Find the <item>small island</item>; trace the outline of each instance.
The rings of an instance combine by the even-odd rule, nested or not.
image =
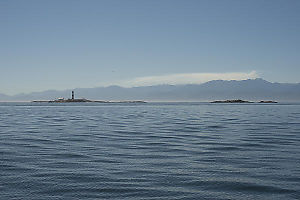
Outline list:
[[[74,91],[72,91],[72,98],[70,99],[59,98],[55,100],[35,100],[31,102],[40,103],[77,103],[86,102],[103,103],[147,103],[144,101],[137,100],[135,101],[108,101],[94,100],[90,100],[83,98],[79,99],[75,99],[74,96]]]
[[[268,101],[263,100],[258,102],[253,102],[239,99],[235,99],[233,100],[219,100],[211,102],[212,103],[279,103],[275,101],[266,100]]]
[[[275,101],[273,101],[267,100],[269,101],[262,101],[264,100],[261,101],[257,103],[279,103]]]
[[[252,102],[243,100],[237,99],[235,100],[222,100],[210,102],[213,103],[254,103]]]

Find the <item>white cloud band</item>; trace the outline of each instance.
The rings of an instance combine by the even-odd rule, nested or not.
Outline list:
[[[242,80],[258,78],[259,77],[256,71],[251,71],[253,72],[245,73],[240,72],[230,73],[191,73],[173,74],[158,76],[150,76],[135,78],[134,79],[121,82],[118,85],[126,87],[143,86],[159,85],[164,84],[176,85],[181,84],[199,84],[207,82],[213,80]]]

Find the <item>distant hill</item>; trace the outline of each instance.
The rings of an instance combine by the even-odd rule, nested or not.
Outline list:
[[[201,84],[175,85],[163,85],[149,86],[126,88],[115,86],[91,88],[80,88],[74,89],[75,91],[76,98],[85,98],[95,100],[135,100],[158,101],[206,101],[232,99],[242,99],[255,101],[262,100],[291,101],[300,101],[300,83],[296,84],[280,83],[272,83],[262,79],[248,79],[250,80],[234,81],[227,81],[219,80],[211,81]],[[36,92],[28,94],[21,94],[13,96],[8,96],[0,93],[0,101],[20,101],[43,100],[52,100],[59,97],[70,98],[71,91],[71,90],[58,91],[52,90],[41,92]]]
[[[0,101],[5,101],[9,99],[10,98],[12,98],[4,94],[0,94]]]

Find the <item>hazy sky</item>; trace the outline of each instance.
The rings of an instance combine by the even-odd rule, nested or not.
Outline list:
[[[216,0],[209,0],[205,1],[197,0],[105,0],[75,0],[71,1],[63,0],[0,0],[0,93],[11,94],[52,89],[61,89],[81,87],[93,87],[114,84],[118,84],[126,86],[158,84],[163,83],[198,83],[212,79],[240,79],[260,77],[273,82],[300,82],[300,0]]]

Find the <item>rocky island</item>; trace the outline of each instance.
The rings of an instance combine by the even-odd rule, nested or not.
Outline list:
[[[239,99],[235,99],[237,100],[221,100],[210,102],[213,103],[279,103],[275,101],[269,101],[271,100],[266,101],[262,100],[263,101],[255,102],[247,101]]]
[[[271,101],[267,100],[269,101],[261,101],[257,103],[279,103],[275,101]]]
[[[253,102],[237,99],[235,100],[228,100],[214,101],[210,103],[253,103]]]
[[[90,100],[83,98],[79,99],[75,99],[74,96],[74,91],[72,91],[72,98],[70,99],[59,98],[55,100],[36,100],[31,102],[40,103],[76,103],[87,102],[104,103],[147,103],[144,101],[139,101],[141,100],[133,101],[108,101],[94,100]]]

